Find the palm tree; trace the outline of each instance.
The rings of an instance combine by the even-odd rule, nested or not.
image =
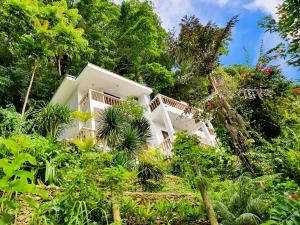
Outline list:
[[[107,143],[107,145],[112,148],[114,155],[114,164],[119,166],[130,167],[134,164],[134,160],[137,158],[137,154],[147,142],[150,137],[150,123],[146,118],[142,117],[132,117],[124,108],[117,106],[118,107],[113,106],[104,110],[100,115],[97,121],[99,125],[97,129],[97,136],[105,141],[105,147]],[[114,223],[119,224],[121,220],[120,213],[119,202],[114,200],[113,205],[113,211]]]

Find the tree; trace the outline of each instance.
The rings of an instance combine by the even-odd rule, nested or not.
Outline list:
[[[64,1],[56,2],[46,5],[30,0],[28,1],[5,1],[1,9],[3,16],[0,21],[0,25],[1,33],[0,37],[6,45],[1,46],[1,50],[8,51],[8,56],[1,55],[6,66],[5,70],[10,72],[13,76],[20,71],[13,72],[14,69],[22,71],[21,75],[30,74],[30,79],[22,76],[17,81],[22,83],[25,87],[27,81],[29,83],[26,92],[22,109],[22,116],[24,116],[30,94],[36,74],[41,70],[49,69],[41,76],[53,74],[48,66],[52,64],[57,69],[57,73],[61,75],[61,60],[63,56],[71,57],[80,51],[84,51],[87,47],[87,41],[82,36],[83,30],[76,28],[80,17],[77,10],[68,10],[66,3]],[[13,86],[15,81],[11,75],[10,79],[14,81],[11,85]]]
[[[208,182],[207,177],[204,172],[207,170],[207,164],[209,164],[209,160],[207,160],[206,153],[208,151],[215,151],[210,148],[206,149],[202,147],[200,147],[198,138],[195,136],[189,136],[184,132],[182,133],[177,133],[176,138],[174,142],[172,151],[175,156],[174,160],[176,164],[180,166],[181,173],[186,176],[195,188],[201,193],[202,199],[206,209],[207,215],[211,225],[217,225],[218,223],[217,218],[210,199],[208,195],[207,190]]]
[[[80,53],[88,51],[88,44],[87,40],[83,37],[84,29],[78,28],[78,24],[81,18],[79,14],[77,9],[68,9],[66,1],[62,0],[63,1],[54,2],[47,5],[41,8],[41,18],[47,21],[47,29],[44,34],[47,39],[50,43],[51,51],[53,51],[53,61],[59,75],[63,75],[62,72],[62,60],[65,58],[71,58]],[[64,73],[67,71],[63,71]]]
[[[236,154],[238,155],[248,170],[255,174],[254,168],[247,155],[249,149],[245,142],[250,136],[248,132],[246,124],[241,115],[219,94],[218,89],[215,84],[215,75],[213,72],[218,65],[219,56],[227,51],[226,45],[230,39],[231,30],[237,21],[237,16],[233,17],[227,24],[225,28],[221,28],[210,22],[206,25],[202,25],[196,17],[192,16],[193,17],[185,17],[182,19],[181,28],[178,38],[174,38],[171,44],[171,48],[176,60],[179,69],[182,68],[181,75],[177,81],[181,84],[176,86],[185,92],[180,96],[192,106],[202,107],[203,98],[209,94],[210,89],[213,89],[215,95],[218,100],[218,104],[223,112],[217,120],[224,126],[233,141]],[[201,118],[197,118],[200,114],[196,115],[196,119],[198,120]],[[192,110],[189,107],[187,111]]]
[[[296,67],[300,67],[300,37],[299,33],[300,21],[300,2],[297,0],[284,0],[278,7],[278,21],[270,16],[265,17],[263,21],[258,24],[263,27],[268,31],[272,33],[274,32],[278,32],[283,40],[287,42],[286,48],[286,52],[288,53],[290,57],[288,63]]]
[[[116,25],[116,32],[113,38],[116,44],[115,49],[115,62],[114,71],[138,82],[150,85],[157,91],[161,91],[165,86],[163,86],[160,79],[162,79],[166,84],[172,84],[173,80],[173,74],[171,71],[172,63],[171,58],[168,53],[168,47],[167,45],[168,35],[161,25],[158,17],[154,11],[150,1],[128,0],[130,1],[123,1],[120,8],[120,13]]]
[[[123,193],[129,185],[128,184],[129,182],[132,178],[133,174],[132,174],[124,168],[121,166],[117,166],[115,167],[109,167],[104,169],[102,175],[103,182],[108,189],[110,190],[111,194],[111,198],[113,213],[113,219],[115,224],[121,224],[122,220],[121,221],[120,209],[120,205],[122,198]]]

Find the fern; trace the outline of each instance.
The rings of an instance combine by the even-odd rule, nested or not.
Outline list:
[[[241,215],[235,220],[235,225],[259,225],[261,221],[259,217],[254,214],[250,213],[245,213]]]

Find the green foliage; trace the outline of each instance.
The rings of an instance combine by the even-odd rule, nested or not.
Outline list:
[[[17,211],[19,207],[18,194],[22,194],[21,198],[30,205],[34,207],[38,205],[33,198],[28,195],[33,194],[38,195],[44,198],[47,198],[47,193],[43,190],[38,189],[34,183],[35,170],[30,169],[30,165],[34,166],[38,165],[36,159],[31,155],[27,153],[19,152],[17,147],[12,143],[8,142],[5,140],[1,139],[0,150],[1,154],[0,163],[0,203],[1,207],[0,214],[0,222],[5,224],[12,223],[14,219],[14,215]],[[11,150],[11,154],[7,157],[3,157],[3,153],[8,152],[6,151]]]
[[[154,192],[161,190],[163,187],[163,181],[162,183],[165,173],[165,163],[163,162],[163,158],[161,154],[158,150],[154,149],[149,149],[151,150],[144,150],[139,156],[138,161],[139,159],[138,168],[138,180],[140,185],[141,183],[143,191]]]
[[[290,56],[288,62],[292,65],[299,67],[300,65],[300,57],[299,53],[300,47],[299,40],[300,42],[299,36],[297,33],[299,29],[300,24],[299,20],[300,16],[299,7],[299,1],[295,0],[284,0],[278,7],[278,20],[273,19],[269,16],[265,17],[263,21],[259,23],[262,27],[266,28],[267,31],[272,32],[278,32],[283,40],[285,40],[287,43],[285,47],[287,52]]]
[[[71,118],[80,120],[81,121],[86,124],[87,122],[91,120],[94,116],[91,112],[75,111],[71,113]]]
[[[119,109],[131,120],[137,120],[142,118],[144,112],[144,108],[132,97],[129,97],[125,99],[127,100],[123,102],[119,105],[115,106],[115,108]]]
[[[290,198],[292,197],[286,196],[278,196],[275,205],[270,211],[270,220],[269,220],[263,225],[280,224],[286,225],[291,224],[295,225],[299,224],[300,218],[300,204],[299,200],[295,199]]]
[[[172,224],[176,225],[183,224],[207,224],[205,216],[204,208],[191,201],[179,200],[165,200],[163,199],[155,201],[148,202],[143,204],[138,200],[133,200],[129,198],[125,198],[123,202],[121,207],[123,214],[124,221],[128,224],[157,224],[155,223],[164,224]]]
[[[267,201],[264,197],[262,188],[258,187],[254,180],[244,175],[235,180],[235,184],[227,185],[228,198],[223,197],[223,202],[217,201],[216,206],[217,215],[224,225],[235,224],[239,225],[240,224],[261,224],[261,222],[266,220],[268,212],[268,208]]]
[[[142,116],[142,107],[138,105],[134,100],[130,100],[128,104],[124,102],[124,105],[110,107],[101,112],[98,119],[99,125],[97,129],[97,136],[100,138],[105,140],[109,147],[116,151],[114,152],[119,152],[117,155],[119,159],[124,158],[122,159],[132,161],[136,157],[138,153],[144,146],[147,142],[150,137],[150,124],[148,120]]]
[[[44,107],[36,114],[35,124],[36,123],[35,129],[42,135],[47,136],[54,138],[57,138],[62,130],[68,125],[69,125],[71,121],[70,114],[71,113],[68,107],[59,105],[48,105]]]
[[[21,132],[25,130],[23,124],[24,124],[20,114],[16,112],[14,108],[12,107],[6,109],[0,108],[0,136],[4,137],[8,137],[9,136],[13,133],[16,132],[16,133]]]
[[[125,190],[130,186],[128,182],[133,178],[133,174],[131,173],[121,166],[117,166],[115,167],[108,167],[103,169],[101,177],[102,179],[102,181],[106,188],[112,192],[122,195],[122,192]]]

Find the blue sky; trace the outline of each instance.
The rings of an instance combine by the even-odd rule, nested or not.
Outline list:
[[[258,26],[257,22],[267,15],[273,16],[276,20],[276,6],[283,0],[153,0],[155,10],[160,17],[164,28],[169,29],[175,28],[177,31],[181,18],[185,15],[196,15],[202,23],[206,23],[210,20],[221,26],[225,26],[227,21],[233,16],[239,14],[239,21],[233,30],[232,38],[233,39],[229,46],[229,55],[221,57],[221,62],[226,65],[235,64],[245,64],[246,60],[243,48],[244,46],[246,48],[250,56],[250,61],[251,65],[255,64],[258,57],[261,41],[264,41],[264,49],[267,50],[277,45],[281,40],[277,34],[273,34],[265,33],[263,29]],[[282,59],[278,61],[285,75],[290,79],[300,79],[300,71],[295,68],[286,65]],[[117,2],[121,2],[123,0],[114,0]]]

